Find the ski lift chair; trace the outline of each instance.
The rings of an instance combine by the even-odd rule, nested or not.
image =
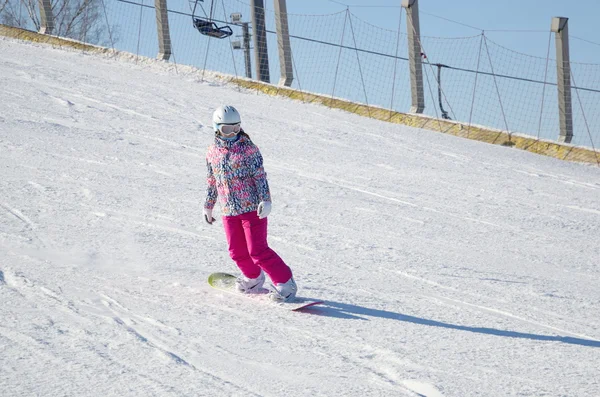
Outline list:
[[[194,26],[200,33],[204,35],[221,39],[231,36],[233,32],[230,26],[226,25],[221,27],[217,26],[215,22],[214,22],[199,18],[194,18],[193,21]]]
[[[211,1],[210,17],[202,18],[195,16],[195,12],[198,2],[204,2],[204,0],[195,0],[194,8],[192,12],[192,18],[194,27],[202,34],[208,36],[221,39],[231,36],[234,33],[229,25],[219,27],[212,19],[213,14],[214,0]],[[201,4],[201,7],[206,15],[207,14]]]

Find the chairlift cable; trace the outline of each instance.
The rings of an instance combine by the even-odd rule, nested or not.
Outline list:
[[[191,4],[190,6],[191,1],[188,1],[188,4],[191,10],[192,14],[192,18],[196,17],[195,16],[195,12],[199,2],[203,2],[203,0],[195,0],[194,3],[195,3],[193,8],[192,10]],[[206,18],[207,15],[206,11],[202,5],[201,3],[200,6]]]
[[[216,0],[212,0],[211,3],[210,15],[209,20],[212,21],[213,21],[214,11],[214,1]]]

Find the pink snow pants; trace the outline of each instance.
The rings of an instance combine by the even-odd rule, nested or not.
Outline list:
[[[268,246],[267,239],[267,218],[259,219],[255,210],[247,213],[235,216],[223,216],[223,222],[228,243],[230,256],[240,269],[243,274],[249,278],[255,278],[259,276],[262,268],[274,284],[285,283],[293,276],[291,270],[277,254]]]

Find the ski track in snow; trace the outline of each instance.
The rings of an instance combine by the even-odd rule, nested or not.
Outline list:
[[[9,213],[24,223],[29,229],[34,230],[35,230],[35,224],[26,216],[17,209],[13,208],[11,208],[8,204],[2,203],[0,203],[0,207],[1,206]]]
[[[202,360],[194,365],[194,359],[186,360],[177,352],[170,350],[169,345],[177,345],[185,341],[185,336],[178,330],[150,317],[137,316],[116,300],[107,295],[100,293],[97,298],[83,302],[65,301],[60,292],[53,291],[32,281],[23,275],[8,271],[7,276],[7,286],[36,306],[47,305],[76,320],[70,323],[82,323],[87,325],[84,329],[61,331],[67,333],[89,333],[93,331],[88,327],[98,322],[92,318],[100,318],[105,322],[116,326],[114,333],[117,339],[124,339],[123,334],[128,334],[138,343],[147,347],[142,350],[150,350],[149,355],[163,357],[163,361],[171,362],[175,365],[187,368],[197,377],[201,377],[216,389],[227,390],[234,394],[256,395],[242,385],[237,385],[234,379],[228,380],[214,374],[207,368],[203,368]],[[5,338],[22,347],[29,345],[25,350],[37,355],[41,353],[39,346],[50,343],[38,340],[32,343],[25,338],[0,326],[0,335]],[[148,377],[147,381],[165,392],[169,391],[171,387],[156,379]],[[59,327],[58,323],[51,319],[47,319],[47,327]],[[62,354],[57,352],[58,356],[47,355],[48,360],[59,361]],[[177,336],[183,336],[182,341],[176,342]]]

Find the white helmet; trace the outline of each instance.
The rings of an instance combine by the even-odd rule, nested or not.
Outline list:
[[[214,111],[213,116],[213,126],[216,131],[220,130],[219,129],[218,125],[223,124],[231,124],[229,125],[241,123],[241,118],[239,113],[233,106],[225,105],[226,106],[221,106]]]

